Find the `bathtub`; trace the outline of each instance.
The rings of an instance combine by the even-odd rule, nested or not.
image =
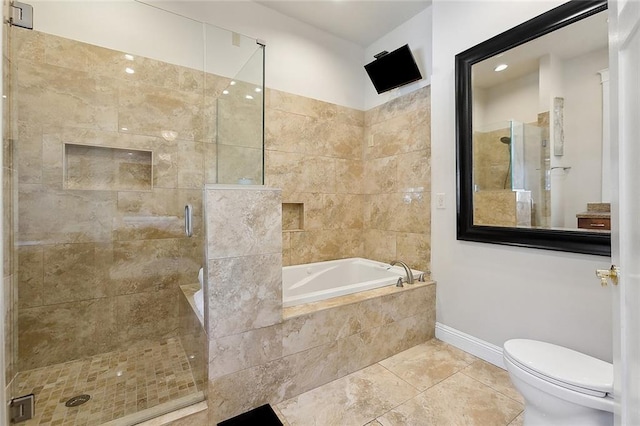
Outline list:
[[[361,258],[350,258],[338,260],[283,267],[283,307],[289,307],[355,293],[390,285],[395,285],[399,277],[405,277],[406,275],[403,267],[399,265],[392,267],[388,264]],[[412,270],[416,278],[421,271]]]

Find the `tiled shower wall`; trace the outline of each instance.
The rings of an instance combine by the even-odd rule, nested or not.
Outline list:
[[[364,245],[365,257],[386,262],[401,259],[413,268],[424,271],[430,269],[430,217],[431,193],[430,178],[431,174],[430,111],[430,87],[424,87],[365,112],[364,159],[364,185],[365,201],[364,220],[365,238]]]
[[[365,112],[273,90],[268,91],[266,115],[266,156],[265,181],[268,186],[282,188],[285,222],[283,229],[283,264],[288,265],[359,256],[387,262],[400,258],[420,270],[428,269],[430,261],[430,90],[428,86]]]
[[[364,132],[364,112],[274,90],[269,90],[267,94],[265,125],[265,185],[282,189],[283,213],[287,212],[287,204],[302,204],[301,228],[285,229],[283,233],[283,265],[299,264],[340,258],[359,257],[364,254],[362,233],[364,225],[363,220],[364,198],[362,187],[363,176],[362,143]]]
[[[20,146],[18,159],[20,220],[18,237],[21,370],[63,361],[174,333],[177,323],[177,285],[193,281],[201,262],[201,230],[196,226],[196,239],[182,238],[182,208],[188,202],[194,205],[197,225],[201,224],[201,189],[204,182],[216,182],[216,98],[230,80],[145,58],[134,59],[135,74],[125,74],[124,67],[131,66],[122,53],[36,32],[16,29],[12,50],[16,63],[16,131]],[[302,217],[294,228],[283,231],[283,261],[285,265],[356,256],[388,261],[398,257],[418,269],[429,268],[430,140],[429,88],[425,88],[364,112],[273,90],[267,91],[265,184],[282,188],[283,203],[295,206]],[[73,152],[82,152],[82,145],[127,149],[138,159],[153,150],[152,190],[141,190],[148,181],[130,191],[118,185],[148,176],[143,165],[127,169],[127,161],[115,161],[124,151],[112,150],[107,170],[122,170],[124,179],[101,179],[109,173],[93,170],[98,150],[87,149],[90,159],[75,161],[74,173],[64,173],[64,144],[70,144]],[[103,186],[118,182],[111,190]]]
[[[12,124],[17,134],[18,218],[19,370],[57,363],[171,336],[178,327],[179,284],[197,282],[197,272],[202,263],[202,188],[206,179],[215,178],[215,96],[229,81],[189,69],[140,57],[130,61],[119,52],[42,33],[14,28],[11,50],[14,59],[15,119]],[[184,205],[189,203],[194,206],[194,238],[184,237]],[[135,74],[125,73],[126,66],[135,69]]]

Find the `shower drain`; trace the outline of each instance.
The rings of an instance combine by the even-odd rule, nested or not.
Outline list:
[[[81,405],[85,403],[90,400],[91,396],[87,394],[83,394],[81,395],[75,396],[66,401],[65,406],[68,407],[76,407]]]

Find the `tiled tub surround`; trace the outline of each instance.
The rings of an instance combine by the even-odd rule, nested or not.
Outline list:
[[[209,423],[213,424],[265,403],[274,404],[346,375],[433,337],[435,325],[435,286],[433,282],[407,285],[403,288],[391,286],[282,310],[280,233],[282,228],[280,191],[261,187],[206,186],[205,192],[208,245],[208,286],[205,307],[208,311],[209,367]]]
[[[430,253],[430,89],[426,87],[365,112],[269,89],[266,99],[265,180],[267,185],[281,188],[284,203],[283,262],[285,266],[352,257],[362,257],[387,262],[400,258],[417,270],[429,270]]]
[[[180,285],[196,282],[203,254],[202,187],[206,179],[215,179],[215,120],[204,120],[215,115],[215,96],[228,84],[228,79],[142,57],[126,60],[123,53],[38,32],[12,28],[13,135],[16,141],[18,222],[17,241],[19,304],[19,370],[26,370],[168,339],[178,334]],[[194,207],[194,237],[185,238],[183,218],[185,203]],[[126,74],[125,67],[135,67],[135,74]]]

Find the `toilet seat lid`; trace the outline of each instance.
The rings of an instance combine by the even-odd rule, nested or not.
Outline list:
[[[513,361],[537,375],[545,377],[557,384],[588,394],[600,393],[605,394],[613,394],[613,365],[609,363],[567,348],[544,342],[525,339],[513,339],[504,343],[504,353]]]

